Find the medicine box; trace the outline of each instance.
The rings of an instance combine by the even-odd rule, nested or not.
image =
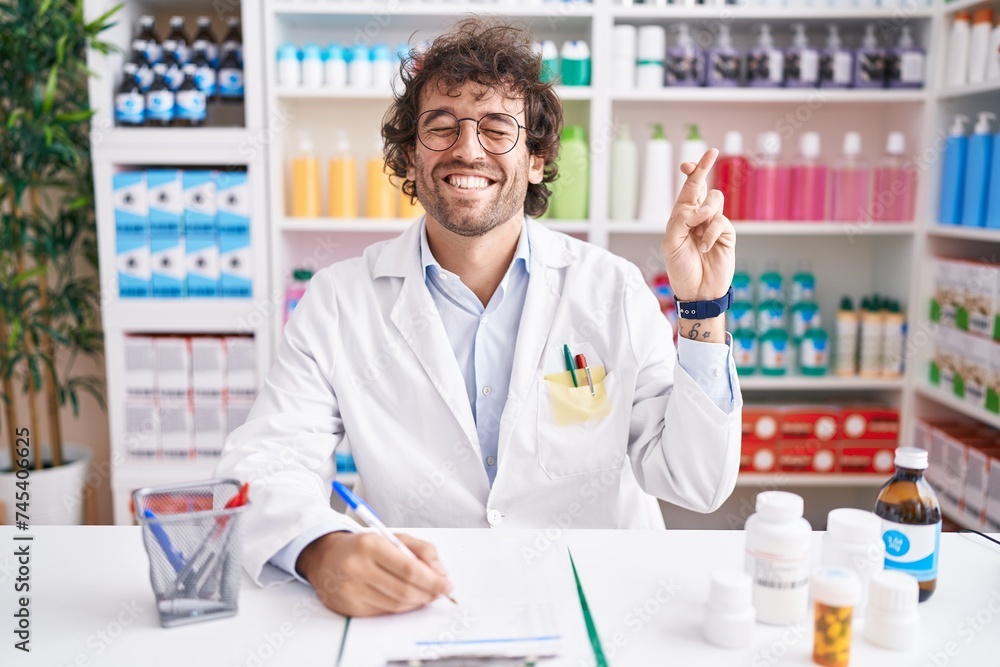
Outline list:
[[[251,399],[236,397],[238,398],[230,398],[227,404],[227,422],[228,432],[231,433],[244,424],[249,415],[254,403]]]
[[[246,298],[252,296],[252,282],[250,244],[250,235],[219,234],[220,248],[220,269],[221,277],[220,284],[222,297],[235,298]]]
[[[157,361],[155,339],[150,336],[124,336],[124,383],[127,396],[151,398],[155,395],[156,383],[155,378]]]
[[[992,340],[996,335],[997,298],[1000,293],[1000,267],[986,262],[968,262],[963,262],[961,303],[957,312],[957,324],[958,328]]]
[[[986,410],[995,414],[1000,414],[1000,343],[994,341],[990,343],[989,354],[989,379],[986,392],[985,403]]]
[[[159,453],[159,415],[154,401],[150,399],[136,398],[127,398],[125,405],[126,447],[129,456],[141,458],[156,458]]]
[[[112,177],[112,181],[116,235],[133,235],[144,236],[148,235],[150,229],[147,184],[146,173],[141,171],[125,171],[116,173]]]
[[[227,392],[231,401],[235,397],[254,398],[257,393],[256,361],[254,339],[250,337],[231,336],[225,339],[226,347],[227,373]]]
[[[162,398],[187,398],[190,393],[191,358],[189,338],[164,336],[156,338],[157,364],[156,378],[157,384],[157,395]]]
[[[179,298],[185,296],[186,259],[184,249],[184,240],[179,234],[152,236],[150,242],[152,272],[152,296],[158,298]]]
[[[996,457],[1000,457],[1000,450],[997,446],[997,441],[993,439],[970,444],[968,452],[963,514],[966,519],[981,528],[985,525],[987,504],[987,490],[991,466]]]
[[[186,265],[186,288],[187,296],[193,298],[201,298],[218,297],[221,293],[221,281],[218,237],[213,235],[189,235],[185,239]]]
[[[226,386],[226,348],[224,340],[220,337],[208,336],[198,336],[190,338],[191,352],[192,389],[195,397],[222,397]]]
[[[742,411],[742,438],[740,470],[751,472],[768,472],[777,470],[777,444],[780,433],[780,412],[775,406],[761,406],[745,405]]]
[[[145,234],[117,234],[116,239],[117,276],[120,298],[146,298],[152,295],[151,284],[151,263],[149,239]]]
[[[838,437],[841,430],[841,410],[835,406],[789,406],[781,410],[781,434],[777,449],[778,455],[778,469],[783,471],[798,472],[830,473],[838,470]]]
[[[991,456],[987,480],[987,488],[985,504],[985,526],[987,531],[992,532],[1000,532],[1000,453],[993,453]]]
[[[194,435],[194,449],[196,457],[217,457],[221,454],[227,434],[227,412],[222,397],[212,398],[196,397],[194,401],[193,429]]]
[[[220,171],[215,174],[216,184],[218,219],[219,235],[233,235],[246,236],[250,235],[249,198],[246,171]]]
[[[847,406],[842,409],[843,422],[839,450],[839,471],[846,473],[874,473],[886,475],[893,473],[895,452],[899,435],[899,413],[897,409],[880,406]]]
[[[181,170],[168,170],[159,169],[146,171],[149,205],[149,229],[152,236],[161,235],[170,236],[182,234],[184,230],[183,223],[182,174]]]
[[[160,447],[164,458],[190,458],[193,451],[193,416],[191,404],[188,400],[161,399],[158,403],[160,416]]]
[[[184,210],[184,222],[186,233],[193,235],[214,235],[218,233],[216,188],[214,171],[209,170],[185,170],[182,175]]]
[[[986,392],[990,377],[990,363],[993,344],[991,340],[970,334],[959,332],[955,332],[959,339],[961,355],[958,359],[956,372],[955,393],[963,398],[975,408],[984,410],[986,406]]]

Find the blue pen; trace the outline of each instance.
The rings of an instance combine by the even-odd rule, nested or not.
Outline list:
[[[399,550],[413,558],[419,560],[417,556],[386,527],[373,510],[366,502],[355,494],[347,487],[338,481],[333,481],[333,488],[337,493],[362,521],[392,543]],[[448,594],[447,598],[455,604],[459,603]]]
[[[170,564],[178,574],[185,566],[185,559],[182,553],[174,549],[169,537],[163,527],[157,520],[157,518],[153,511],[145,508],[144,516],[148,521],[148,526],[165,554]]]

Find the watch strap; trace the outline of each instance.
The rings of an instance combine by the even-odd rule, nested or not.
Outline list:
[[[724,313],[732,306],[733,300],[733,289],[731,286],[726,294],[718,299],[705,301],[692,301],[682,302],[675,299],[678,316],[683,319],[708,319],[716,317]]]

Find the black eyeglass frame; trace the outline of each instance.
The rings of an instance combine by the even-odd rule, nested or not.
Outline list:
[[[443,109],[430,109],[423,112],[415,119],[414,124],[418,141],[427,149],[434,152],[443,152],[449,150],[457,143],[461,136],[461,121],[472,121],[476,123],[476,133],[477,139],[484,151],[493,155],[503,155],[512,151],[518,144],[520,137],[520,130],[528,130],[525,126],[521,125],[513,115],[502,112],[493,112],[486,114],[479,119],[469,117],[459,118],[451,112]],[[453,141],[448,147],[437,149],[428,146],[421,137],[420,126],[420,120],[428,113],[441,113],[450,115],[457,120],[457,131]],[[481,121],[489,116],[508,116],[518,129],[515,139],[510,148],[499,153],[491,150],[484,145],[481,137],[480,126]]]

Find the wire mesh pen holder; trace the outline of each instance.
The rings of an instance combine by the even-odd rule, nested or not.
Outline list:
[[[249,505],[230,508],[224,506],[239,492],[239,481],[226,479],[140,489],[132,493],[137,520],[142,527],[143,540],[150,564],[150,579],[157,603],[161,625],[167,627],[236,615],[241,575],[244,515]]]

